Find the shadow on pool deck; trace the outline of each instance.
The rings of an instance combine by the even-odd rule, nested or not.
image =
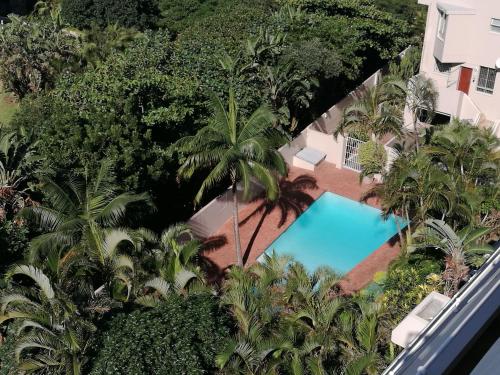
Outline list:
[[[303,212],[326,190],[354,200],[359,200],[372,185],[359,185],[359,174],[345,169],[338,169],[332,164],[323,161],[316,169],[314,173],[297,168],[291,167],[287,179],[283,179],[280,183],[282,189],[280,197],[276,203],[270,203],[262,197],[257,198],[239,211],[241,245],[244,252],[244,264],[249,265],[255,263],[257,259],[273,241],[291,225],[299,215]],[[349,293],[360,289],[371,282],[376,272],[386,270],[390,262],[397,257],[399,250],[398,244],[393,242],[385,244],[371,254],[363,261],[346,274],[341,283],[343,290]],[[204,255],[209,265],[209,280],[220,280],[229,266],[236,263],[232,220],[228,220],[217,233],[206,241]],[[376,199],[370,198],[367,203],[375,207],[379,207]]]

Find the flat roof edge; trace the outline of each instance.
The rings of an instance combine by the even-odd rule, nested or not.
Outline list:
[[[436,347],[436,345],[443,346],[448,344],[439,342],[439,333],[448,326],[453,327],[454,319],[463,309],[472,307],[467,303],[475,294],[482,285],[492,283],[496,286],[489,290],[485,299],[481,300],[481,305],[487,306],[484,302],[494,295],[498,295],[499,289],[500,281],[493,279],[498,272],[500,261],[500,245],[475,275],[469,281],[447,304],[441,311],[415,338],[398,356],[384,371],[382,375],[390,375],[409,374],[408,368],[418,366],[420,373],[425,374],[428,366],[437,359],[442,348]],[[432,355],[428,356],[424,362],[421,362],[423,358],[418,357],[430,344],[435,348]],[[481,306],[474,306],[478,308]]]
[[[443,2],[442,3],[441,1],[436,4],[438,9],[444,12],[445,14],[450,15],[474,15],[476,14],[476,10],[472,8],[463,7],[458,5],[455,5]]]

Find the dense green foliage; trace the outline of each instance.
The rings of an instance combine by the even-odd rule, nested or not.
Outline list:
[[[22,18],[12,17],[13,21],[0,28],[0,79],[5,90],[11,91],[21,98],[30,93],[36,93],[53,86],[58,75],[63,71],[71,67],[77,59],[75,38],[60,30],[56,25],[49,21],[31,22],[25,22]]]
[[[362,175],[365,176],[373,176],[371,175],[382,173],[386,164],[387,160],[387,153],[383,146],[373,141],[369,141],[362,144],[359,149],[359,162],[362,167]]]
[[[155,24],[157,15],[157,9],[155,0],[129,0],[125,1],[117,0],[62,0],[61,5],[61,15],[63,20],[73,26],[80,28],[88,28],[94,23],[102,27],[109,25],[117,24],[121,26],[142,29],[147,28]]]
[[[213,358],[220,349],[229,332],[228,325],[229,319],[219,307],[216,298],[208,295],[199,295],[183,299],[179,297],[171,297],[156,308],[149,310],[139,310],[129,313],[119,313],[102,327],[95,344],[96,355],[90,364],[90,374],[97,375],[128,374],[132,375],[155,374],[200,374],[211,373],[214,369]]]
[[[200,119],[199,114],[204,102],[199,97],[198,83],[187,76],[172,74],[169,64],[171,52],[167,35],[163,33],[147,34],[123,54],[115,53],[110,57],[112,64],[101,64],[82,73],[65,76],[50,96],[44,96],[26,103],[16,122],[28,126],[36,122],[39,136],[39,149],[47,164],[54,169],[71,170],[82,173],[85,168],[94,169],[105,158],[112,162],[123,189],[130,189],[138,191],[150,190],[157,180],[169,178],[169,164],[173,160],[165,150],[171,143],[197,129]]]
[[[389,340],[392,328],[432,289],[453,295],[491,249],[484,243],[499,234],[498,138],[465,122],[419,130],[416,121],[413,134],[401,125],[405,101],[417,119],[432,115],[436,99],[430,81],[417,76],[419,50],[413,47],[401,59],[395,56],[419,36],[420,8],[395,0],[60,0],[39,1],[34,13],[0,28],[0,81],[20,100],[20,111],[0,132],[0,374],[28,371],[36,375],[129,374],[378,374],[397,352]],[[383,171],[386,158],[383,144],[389,136],[399,140],[397,157],[383,175],[383,180],[366,195],[380,197],[384,215],[396,214],[407,218],[408,227],[398,229],[403,252],[387,273],[357,295],[345,295],[345,285],[332,270],[321,268],[312,273],[291,259],[272,256],[249,267],[233,266],[223,271],[207,257],[207,244],[198,240],[183,222],[194,208],[232,185],[236,261],[244,263],[239,239],[238,190],[246,192],[256,179],[264,189],[262,207],[266,216],[273,208],[288,205],[299,212],[313,199],[307,193],[315,184],[302,176],[288,182],[284,161],[277,148],[390,59],[389,75],[346,110],[336,135],[345,134],[367,141],[360,151],[365,175]]]

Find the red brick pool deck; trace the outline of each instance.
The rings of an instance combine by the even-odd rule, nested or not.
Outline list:
[[[346,169],[338,169],[332,164],[323,161],[313,172],[302,169],[291,167],[287,179],[282,182],[281,197],[277,204],[270,207],[266,205],[263,199],[257,199],[239,210],[241,246],[246,266],[253,264],[269,245],[315,200],[325,191],[329,191],[357,201],[372,186],[368,185],[361,185],[359,181],[359,174]],[[376,272],[386,270],[390,262],[398,256],[400,248],[398,243],[388,242],[375,251],[344,276],[341,286],[345,293],[351,293],[361,289],[371,282]],[[205,251],[204,256],[212,263],[214,274],[211,278],[217,278],[222,276],[228,267],[236,263],[232,223],[230,218],[219,230],[215,235],[207,240],[207,245],[210,249]],[[378,208],[378,201],[371,198],[367,203]]]

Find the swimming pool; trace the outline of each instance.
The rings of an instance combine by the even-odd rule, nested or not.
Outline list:
[[[274,251],[277,255],[290,255],[303,264],[308,271],[312,272],[320,266],[329,266],[339,273],[347,273],[365,258],[385,243],[397,233],[397,219],[401,228],[407,226],[401,218],[392,216],[385,221],[381,216],[381,210],[326,191],[266,249],[265,253],[270,254]]]

